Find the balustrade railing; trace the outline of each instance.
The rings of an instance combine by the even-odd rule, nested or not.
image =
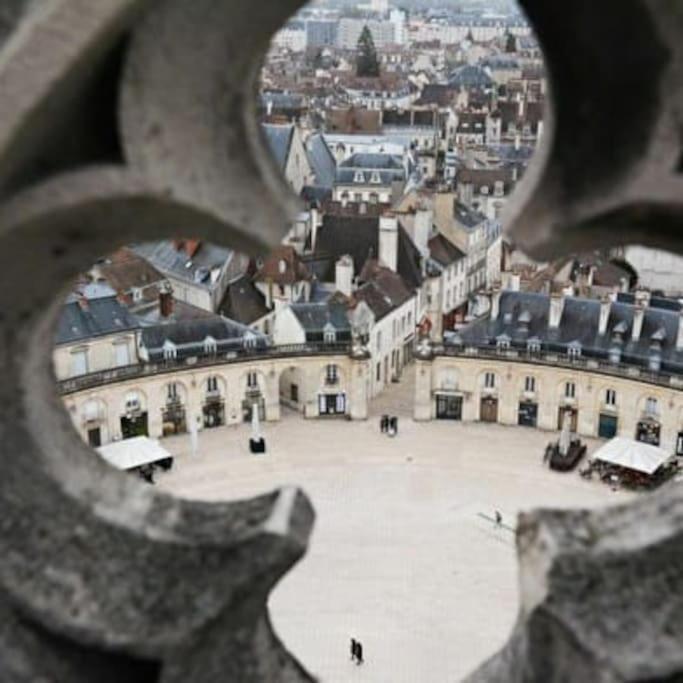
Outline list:
[[[173,358],[150,362],[142,362],[132,365],[108,369],[58,381],[58,390],[61,396],[109,384],[192,369],[223,365],[254,359],[266,359],[313,356],[346,355],[351,351],[351,343],[315,343],[284,345],[261,348],[241,348],[225,353],[198,355],[180,358]]]
[[[680,373],[661,371],[654,372],[636,363],[614,363],[589,355],[569,358],[566,354],[566,349],[544,349],[538,352],[531,352],[524,349],[511,347],[503,349],[481,345],[477,346],[469,345],[458,346],[444,345],[433,346],[433,351],[436,356],[471,358],[480,358],[498,361],[516,362],[586,371],[649,383],[679,390],[683,389],[683,367]]]

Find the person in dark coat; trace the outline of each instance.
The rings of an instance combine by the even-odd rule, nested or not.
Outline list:
[[[351,659],[353,662],[356,658],[357,640],[356,642],[355,638],[351,638],[350,643],[350,649]]]
[[[360,641],[356,641],[356,661],[357,665],[360,665],[364,663],[363,654],[363,647]]]

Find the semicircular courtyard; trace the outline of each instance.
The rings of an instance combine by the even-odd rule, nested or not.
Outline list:
[[[449,421],[415,422],[412,418],[413,372],[406,372],[403,381],[372,402],[368,421],[304,420],[297,412],[284,410],[280,421],[263,425],[268,453],[256,456],[249,452],[250,425],[246,424],[202,431],[195,453],[189,435],[166,438],[162,443],[176,458],[175,468],[157,477],[158,488],[178,496],[211,501],[246,498],[283,485],[299,485],[310,495],[318,516],[309,552],[272,593],[269,606],[275,629],[286,645],[313,674],[330,683],[355,680],[405,682],[459,680],[505,643],[516,617],[518,604],[517,569],[514,528],[519,511],[540,507],[596,507],[625,501],[634,494],[613,490],[599,481],[587,481],[575,473],[561,474],[544,467],[541,454],[553,434],[521,427]],[[379,420],[384,412],[399,416],[398,433],[394,438],[380,431]],[[357,637],[365,648],[365,666],[356,666],[349,657],[349,640]],[[588,439],[589,455],[600,442]],[[503,525],[495,524],[495,511],[502,513]]]

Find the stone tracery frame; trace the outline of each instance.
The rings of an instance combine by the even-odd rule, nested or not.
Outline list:
[[[5,0],[14,25],[0,55],[0,274],[1,386],[0,441],[3,469],[0,479],[0,680],[14,682],[41,678],[88,683],[126,680],[207,683],[230,681],[306,681],[312,678],[280,645],[269,624],[266,603],[272,585],[304,553],[313,520],[312,506],[302,491],[290,488],[234,504],[202,505],[160,495],[107,469],[79,442],[54,387],[49,349],[61,288],[100,255],[131,241],[183,235],[189,224],[197,236],[253,253],[277,244],[297,206],[263,145],[255,115],[255,87],[270,37],[303,0]],[[683,127],[683,14],[674,2],[658,0],[574,0],[561,6],[547,0],[522,0],[544,48],[550,73],[552,104],[543,144],[511,207],[510,235],[533,256],[544,258],[572,250],[632,241],[682,252],[681,221],[680,131]],[[472,675],[471,681],[672,680],[683,673],[683,495],[671,487],[632,506],[600,512],[537,512],[522,516],[519,527],[521,609],[518,624],[505,650]]]

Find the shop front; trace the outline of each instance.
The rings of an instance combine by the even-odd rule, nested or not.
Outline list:
[[[518,414],[518,425],[526,427],[536,428],[538,421],[538,404],[531,401],[522,401],[519,403]]]
[[[636,434],[636,440],[648,444],[655,446],[659,446],[661,438],[661,425],[657,420],[650,418],[642,419],[637,425]]]
[[[318,395],[319,411],[319,416],[333,416],[346,414],[347,405],[346,394],[342,393],[327,393]]]
[[[223,426],[225,423],[225,410],[224,401],[219,397],[214,397],[206,399],[207,400],[203,407],[203,426],[208,429]]]
[[[439,394],[436,394],[436,419],[441,420],[461,421],[463,409],[463,397],[447,393]]]
[[[185,408],[179,400],[168,401],[162,412],[162,432],[164,437],[169,436],[186,433],[187,429],[186,413]]]

